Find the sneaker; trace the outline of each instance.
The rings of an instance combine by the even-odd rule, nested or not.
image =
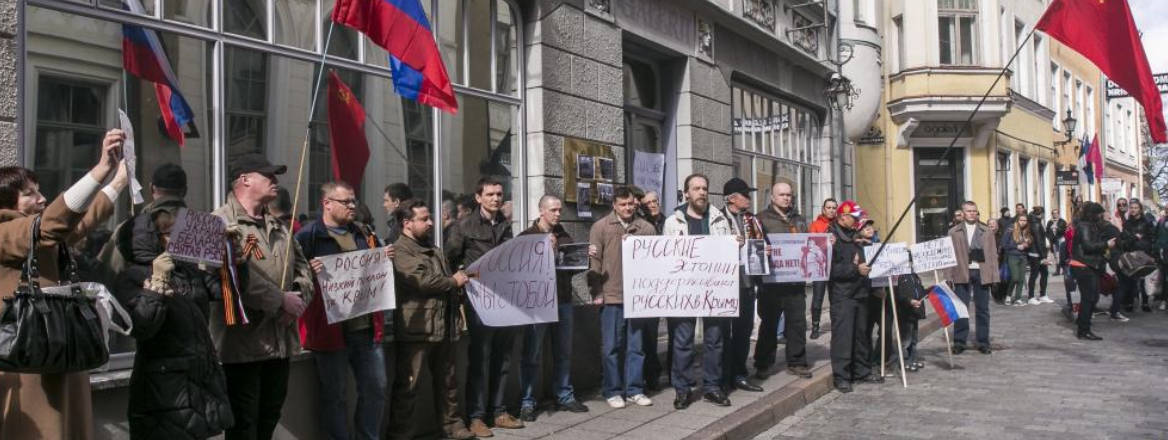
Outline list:
[[[1012,304],[1016,307],[1021,307],[1026,305],[1027,303],[1024,301],[1020,299],[1018,299]]]
[[[1055,301],[1044,295],[1044,296],[1039,297],[1038,300],[1040,303],[1044,303],[1048,304],[1050,303],[1054,303]]]
[[[1161,302],[1158,308],[1161,312],[1162,311],[1168,310],[1168,301],[1164,301],[1166,302]]]
[[[645,407],[646,406],[652,406],[653,403],[651,399],[644,394],[637,394],[628,399],[630,401],[639,406]]]
[[[1126,322],[1130,319],[1120,313],[1116,313],[1111,315],[1109,319],[1115,320],[1121,322]]]
[[[1003,300],[1002,305],[1009,306],[1013,305],[1013,300],[1008,298]]]
[[[625,399],[621,396],[614,396],[606,399],[607,404],[612,408],[617,409],[623,409],[626,405]]]
[[[1027,303],[1027,304],[1032,305],[1038,305],[1042,303],[1038,300],[1039,299],[1034,298],[1030,298]]]

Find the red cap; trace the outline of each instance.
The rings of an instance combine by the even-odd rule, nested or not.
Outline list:
[[[863,211],[860,207],[855,201],[851,200],[847,200],[841,203],[840,203],[837,209],[837,214],[842,215],[850,215],[856,218],[861,218],[863,215]]]

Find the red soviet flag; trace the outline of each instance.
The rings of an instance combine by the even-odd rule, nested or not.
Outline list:
[[[359,193],[364,171],[370,156],[370,152],[364,131],[365,111],[347,85],[333,71],[329,71],[328,108],[329,138],[331,146],[331,162],[334,178],[348,183],[354,187],[356,193]]]
[[[1036,29],[1044,32],[1078,52],[1098,66],[1103,73],[1137,100],[1144,108],[1153,141],[1159,144],[1168,141],[1168,130],[1163,117],[1161,97],[1153,79],[1144,49],[1126,0],[1054,0],[1036,25]]]

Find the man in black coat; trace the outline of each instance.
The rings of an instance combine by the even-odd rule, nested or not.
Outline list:
[[[866,301],[870,290],[869,267],[866,263],[863,247],[855,239],[855,225],[863,213],[854,201],[849,200],[839,204],[837,220],[830,230],[835,239],[832,251],[832,261],[829,285],[830,312],[832,328],[830,350],[834,385],[840,392],[847,393],[852,391],[852,383],[858,381],[877,383],[883,382],[883,377],[873,373],[870,358],[872,341],[871,335],[864,332],[869,314]]]

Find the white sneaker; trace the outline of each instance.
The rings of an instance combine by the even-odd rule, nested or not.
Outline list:
[[[1002,305],[1009,306],[1013,305],[1013,300],[1009,298],[1005,298]]]
[[[1037,299],[1041,303],[1054,303],[1055,301],[1044,295]]]
[[[646,406],[652,406],[653,403],[652,400],[643,394],[637,394],[628,399],[630,401],[639,406],[645,407]]]
[[[1018,299],[1012,304],[1017,307],[1021,307],[1026,305],[1026,302],[1020,299]]]
[[[617,409],[623,409],[626,405],[625,399],[621,396],[614,396],[606,399],[607,404],[612,408]]]
[[[1113,315],[1112,314],[1110,319],[1121,322],[1128,322],[1129,318],[1118,312]]]
[[[1026,302],[1030,305],[1037,305],[1041,303],[1038,299],[1034,298],[1030,298],[1028,302]]]
[[[1161,302],[1158,308],[1161,312],[1162,311],[1168,310],[1168,301],[1164,301],[1166,302]]]

